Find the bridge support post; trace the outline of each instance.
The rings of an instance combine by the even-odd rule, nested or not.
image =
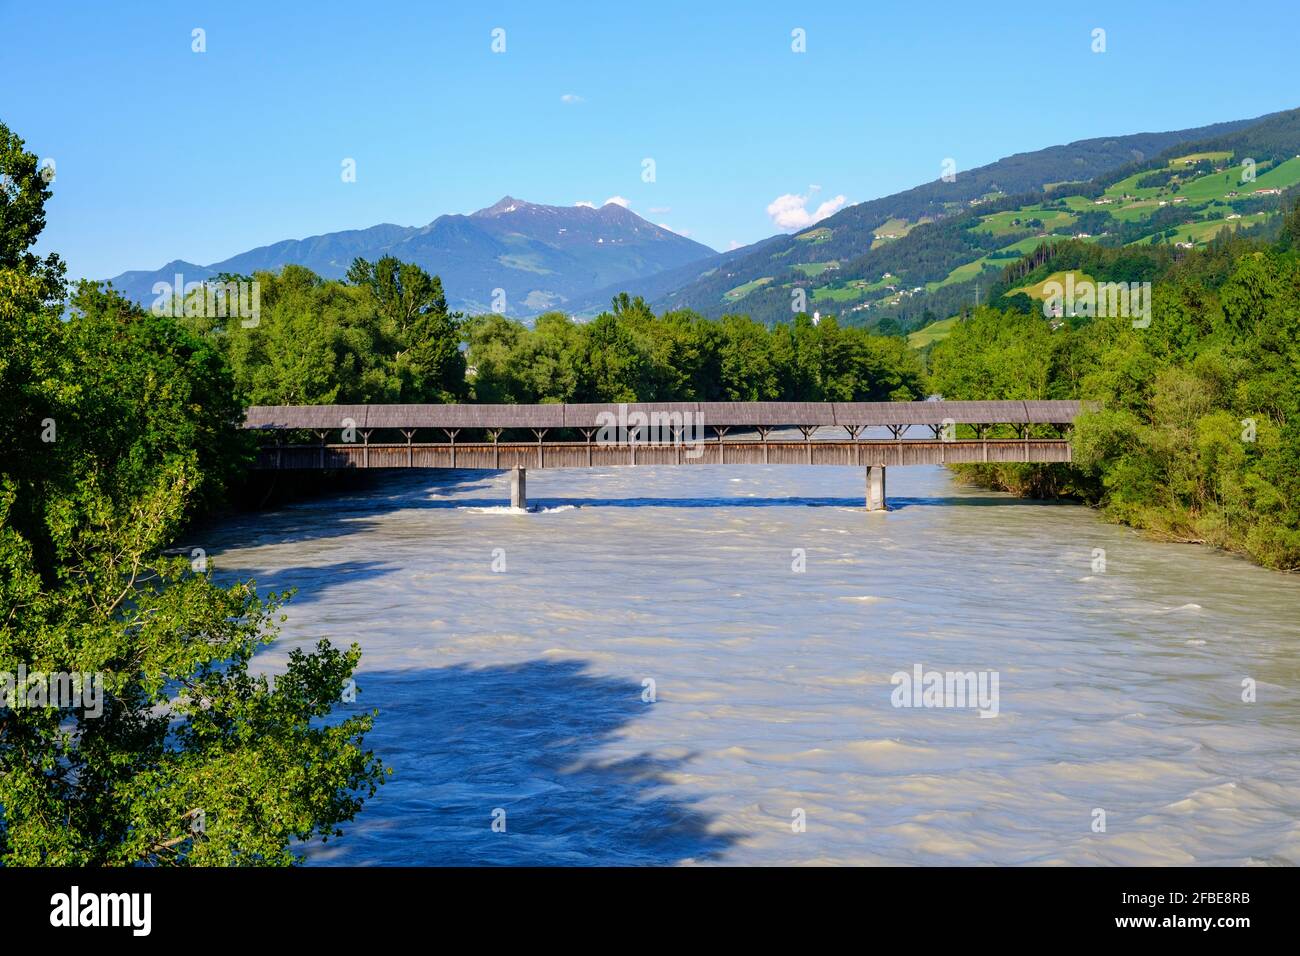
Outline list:
[[[885,466],[867,466],[866,473],[866,510],[870,512],[887,510],[885,471]]]
[[[510,484],[511,506],[514,509],[527,510],[526,483],[526,468],[516,466],[510,470]]]

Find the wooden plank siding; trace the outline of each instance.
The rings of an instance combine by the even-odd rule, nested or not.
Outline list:
[[[991,462],[1071,462],[1070,442],[1063,439],[1006,439],[942,441],[906,439],[898,441],[708,441],[695,446],[701,454],[693,457],[690,445],[628,443],[620,445],[578,442],[444,443],[381,444],[343,443],[321,445],[301,444],[261,447],[254,466],[258,470],[453,468],[474,469],[614,467],[637,465],[742,465],[906,466]]]

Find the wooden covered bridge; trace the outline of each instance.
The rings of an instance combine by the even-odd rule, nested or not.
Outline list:
[[[245,428],[274,437],[261,445],[254,468],[268,470],[451,468],[512,470],[511,505],[526,508],[525,478],[527,468],[575,468],[635,465],[772,464],[855,466],[867,469],[867,510],[884,510],[886,466],[996,462],[1070,462],[1068,432],[1081,408],[1078,401],[917,402],[799,403],[774,402],[493,405],[386,405],[256,406],[247,410]]]

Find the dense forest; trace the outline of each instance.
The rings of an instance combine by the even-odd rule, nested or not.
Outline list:
[[[1158,249],[1110,249],[1069,241],[1007,270],[1002,287],[1039,280],[1056,271],[1073,269],[1102,281],[1151,281],[1153,294],[1150,326],[1137,328],[1129,317],[1114,316],[1064,322],[1056,330],[1022,294],[973,312],[928,354],[932,389],[950,399],[1079,398],[1098,401],[1101,409],[1081,417],[1074,436],[1075,464],[972,466],[961,470],[979,482],[1025,494],[1073,494],[1099,507],[1104,516],[1173,541],[1201,542],[1245,553],[1269,568],[1300,570],[1300,265],[1300,205],[1286,215],[1278,242],[1270,244],[1225,235],[1204,251],[1176,259]]]
[[[532,330],[494,315],[475,318],[466,325],[470,357],[474,364],[473,390],[477,400],[497,402],[732,401],[859,401],[912,400],[925,397],[919,359],[901,340],[872,335],[861,329],[840,327],[832,317],[814,324],[805,314],[770,329],[740,314],[712,321],[685,310],[655,316],[642,300],[620,296],[610,310],[589,323],[577,324],[560,313],[541,316]]]
[[[496,314],[465,318],[448,311],[439,279],[414,266],[387,257],[374,264],[357,259],[345,280],[324,280],[303,267],[287,266],[280,274],[258,273],[250,279],[261,284],[261,315],[255,324],[195,315],[177,320],[226,357],[238,394],[249,404],[385,403],[467,401],[519,403],[732,400],[910,400],[924,397],[920,360],[902,341],[839,325],[831,318],[815,323],[804,314],[771,329],[738,314],[714,322],[684,310],[656,316],[641,299],[618,295],[608,310],[589,322],[576,322],[562,313],[543,314],[532,327]],[[189,305],[201,305],[202,293],[194,292]]]

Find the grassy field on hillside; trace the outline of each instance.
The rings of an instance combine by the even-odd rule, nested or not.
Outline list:
[[[1040,282],[1023,286],[1010,290],[1006,295],[1013,295],[1021,292],[1032,298],[1041,300],[1048,297],[1043,288],[1048,282],[1056,282],[1065,287],[1067,272],[1059,271],[1048,276]],[[1073,269],[1074,281],[1076,286],[1082,282],[1095,282],[1094,278],[1087,273]]]
[[[892,218],[873,230],[874,238],[870,248],[877,248],[881,245],[896,240],[905,236],[918,226],[930,221],[927,217],[914,222],[899,218]]]
[[[1073,225],[1077,217],[1063,210],[1055,209],[1048,210],[1039,205],[1030,205],[1013,210],[992,214],[982,218],[978,230],[997,236],[1012,234],[1023,231],[1028,228],[1049,232],[1057,228]],[[1025,224],[1036,219],[1041,221],[1041,227],[1031,227]]]
[[[1014,261],[1015,257],[996,257],[990,254],[955,268],[942,280],[926,284],[926,292],[932,292],[937,289],[974,278],[990,267],[1002,268]],[[1050,241],[1049,238],[1034,236],[1007,245],[996,251],[1002,253],[1013,251],[1021,255],[1030,253],[1042,243]]]
[[[956,323],[960,320],[956,315],[949,318],[937,321],[909,334],[906,339],[910,347],[919,349],[924,347],[932,342],[941,340],[949,335]]]
[[[812,244],[816,244],[827,241],[832,237],[831,230],[825,227],[823,227],[795,236],[796,240]]]
[[[1272,213],[1237,214],[1232,204],[1249,201],[1258,190],[1285,189],[1300,184],[1300,156],[1273,165],[1259,163],[1256,180],[1241,183],[1242,164],[1230,152],[1195,152],[1173,158],[1162,169],[1146,169],[1108,186],[1098,198],[1070,192],[1070,183],[1052,191],[1048,197],[1017,208],[979,215],[968,228],[1005,245],[991,252],[971,249],[978,257],[954,266],[942,279],[925,282],[900,276],[882,277],[861,275],[848,260],[790,263],[797,278],[784,285],[800,285],[804,278],[822,283],[812,290],[811,300],[823,309],[893,308],[914,297],[932,294],[946,287],[978,280],[981,288],[991,284],[1001,269],[1045,243],[1086,231],[1086,241],[1114,241],[1123,228],[1122,238],[1131,246],[1155,242],[1207,244],[1222,230],[1249,227],[1264,221]],[[872,229],[871,249],[904,239],[928,219],[911,222],[897,215]],[[721,296],[726,305],[737,304],[756,289],[775,281],[773,276],[764,276],[734,287]],[[831,229],[818,226],[794,237],[802,244],[815,245],[832,239]],[[1018,290],[1042,299],[1041,282],[1035,288]],[[776,261],[795,252],[793,244],[772,257]],[[1138,182],[1155,174],[1156,184],[1139,187]],[[1205,162],[1218,169],[1198,176]],[[1008,240],[1027,231],[1035,234],[1012,242]],[[1147,222],[1157,215],[1161,228]],[[1168,181],[1157,182],[1163,170]],[[1098,222],[1099,213],[1110,218]],[[1080,227],[1086,216],[1092,222]],[[780,269],[779,260],[769,268]]]
[[[1175,234],[1167,239],[1171,243],[1186,242],[1190,241],[1198,245],[1208,244],[1222,229],[1234,230],[1246,226],[1254,225],[1267,219],[1265,212],[1243,216],[1236,220],[1219,219],[1193,222],[1177,226]],[[1150,242],[1150,237],[1144,237],[1127,244],[1136,245]]]
[[[730,290],[724,295],[724,299],[729,302],[734,302],[743,298],[751,292],[760,287],[772,281],[773,277],[769,276],[756,279],[736,287]]]
[[[833,260],[825,262],[803,263],[795,264],[792,268],[809,277],[816,277],[820,275],[828,269],[838,268],[839,262]]]

